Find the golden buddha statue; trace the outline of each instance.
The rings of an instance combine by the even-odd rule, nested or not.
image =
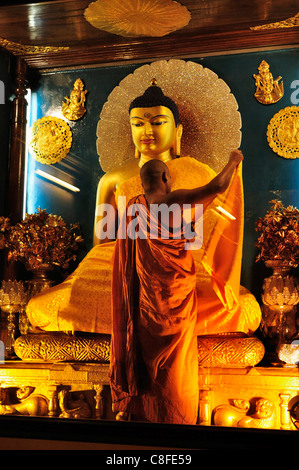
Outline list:
[[[143,94],[132,101],[129,108],[129,117],[132,135],[135,148],[135,159],[116,169],[108,172],[101,178],[98,186],[94,238],[94,246],[77,268],[63,283],[48,290],[31,299],[27,308],[27,314],[32,325],[46,331],[77,331],[107,334],[111,334],[111,289],[112,259],[117,221],[118,196],[125,196],[127,202],[134,196],[143,192],[139,175],[140,168],[147,160],[155,158],[167,163],[171,176],[173,189],[198,187],[205,184],[217,174],[208,166],[191,157],[179,157],[183,127],[179,120],[179,112],[176,103],[164,94],[154,81]],[[198,315],[197,334],[201,335],[231,332],[241,332],[251,335],[259,326],[261,315],[260,309],[253,295],[246,289],[240,286],[240,272],[242,253],[243,201],[241,165],[226,193],[216,198],[204,212],[203,243],[201,248],[193,251],[197,272],[198,300]],[[103,209],[108,203],[111,209],[106,214]]]

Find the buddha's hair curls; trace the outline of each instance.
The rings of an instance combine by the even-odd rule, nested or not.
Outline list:
[[[179,123],[179,113],[178,108],[175,102],[169,97],[165,96],[161,88],[154,84],[145,90],[144,94],[140,96],[135,98],[131,103],[129,107],[129,112],[134,108],[145,108],[159,106],[164,106],[171,110],[173,114],[175,121],[176,127]]]

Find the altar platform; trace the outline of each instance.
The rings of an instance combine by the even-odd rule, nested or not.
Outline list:
[[[29,362],[13,360],[0,365],[0,414],[16,417],[26,416],[78,421],[116,421],[116,415],[112,412],[108,373],[110,363],[50,362]],[[299,367],[252,367],[199,367],[199,384],[200,390],[198,427],[221,427],[282,430],[287,431],[296,431],[296,419],[298,419],[299,393]]]

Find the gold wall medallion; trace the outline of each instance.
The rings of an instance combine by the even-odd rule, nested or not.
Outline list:
[[[282,28],[287,28],[299,26],[299,13],[296,14],[296,15],[285,20],[280,21],[278,22],[270,23],[253,27],[249,28],[252,30],[262,30]]]
[[[268,63],[264,59],[260,64],[258,68],[259,75],[253,74],[254,80],[255,78],[256,91],[254,95],[257,100],[261,103],[266,105],[275,103],[281,99],[284,93],[283,81],[280,81],[283,78],[280,76],[274,80]]]
[[[31,129],[31,139],[29,148],[32,155],[38,162],[46,164],[53,164],[58,162],[67,156],[72,144],[72,133],[68,124],[62,119],[56,117],[48,116],[37,120],[33,125]]]
[[[267,130],[267,136],[268,142],[273,151],[284,158],[291,159],[299,158],[299,107],[295,106],[284,108],[274,115],[269,124]]]
[[[63,116],[69,120],[74,121],[79,120],[86,112],[84,105],[86,97],[87,90],[84,90],[84,82],[79,78],[75,81],[73,89],[70,94],[70,97],[65,97],[65,101],[62,102],[62,112]]]
[[[84,13],[85,19],[93,26],[98,29],[111,33],[127,37],[145,36],[160,37],[182,28],[188,24],[191,18],[190,13],[186,7],[175,1],[169,0],[98,0],[89,4]]]

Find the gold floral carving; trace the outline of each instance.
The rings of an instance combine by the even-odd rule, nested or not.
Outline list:
[[[275,103],[281,99],[284,93],[283,82],[279,81],[283,78],[280,76],[273,81],[273,76],[270,70],[269,65],[264,59],[260,64],[258,68],[258,75],[254,74],[253,76],[255,80],[256,87],[256,91],[254,95],[257,100],[258,101],[263,104],[271,104]]]
[[[67,156],[72,144],[72,133],[68,124],[62,119],[56,117],[48,116],[37,120],[32,126],[31,131],[30,151],[37,161],[46,164],[53,164],[58,162]]]
[[[115,34],[127,37],[145,36],[160,37],[182,28],[189,23],[191,16],[187,8],[175,1],[169,0],[97,0],[89,5],[84,13],[86,20],[93,26],[99,29]]]
[[[69,50],[69,47],[59,46],[43,46],[29,45],[25,45],[18,43],[10,41],[6,39],[0,37],[0,46],[15,55],[39,54],[44,53],[56,53]]]
[[[258,26],[252,27],[249,29],[254,30],[261,30],[270,29],[283,28],[287,28],[299,26],[299,13],[296,14],[296,15],[285,20],[284,20],[277,22],[270,23]]]
[[[31,334],[20,336],[16,341],[14,346],[16,355],[21,359],[25,361],[39,361],[41,360],[46,362],[61,361],[100,362],[109,362],[110,352],[110,336],[106,335],[88,335],[74,336],[62,333],[58,334],[52,333],[53,334],[42,333],[38,334]]]
[[[241,334],[231,334],[199,336],[198,339],[198,353],[199,365],[202,367],[245,367],[254,366],[262,360],[265,350],[261,341],[255,337],[247,337]]]
[[[84,90],[84,85],[82,80],[79,77],[75,82],[69,98],[65,96],[65,100],[62,104],[62,113],[64,117],[71,121],[75,121],[81,118],[86,112],[84,105],[86,97],[87,90]]]
[[[267,130],[267,137],[269,145],[275,153],[284,158],[291,159],[299,158],[299,107],[293,106],[284,108],[274,115],[269,124]]]

